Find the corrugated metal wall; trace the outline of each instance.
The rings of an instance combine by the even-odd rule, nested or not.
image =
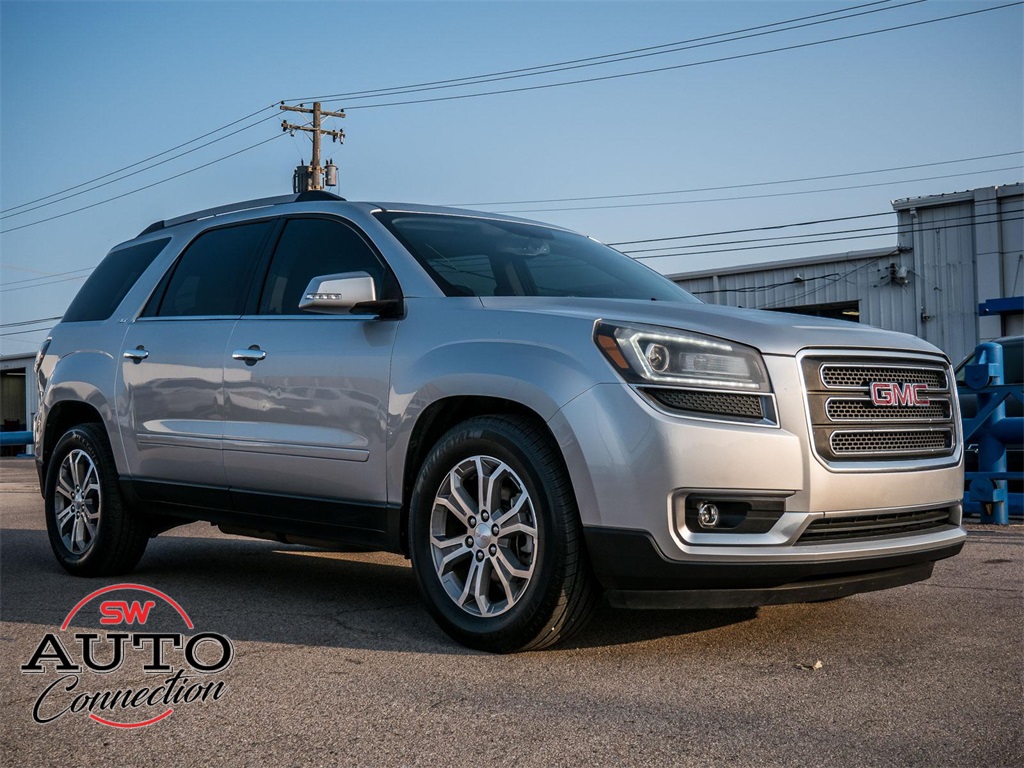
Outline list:
[[[1022,314],[979,316],[978,305],[988,300],[1022,296],[1020,265],[1024,257],[1024,185],[1015,185],[975,189],[967,192],[896,201],[900,232],[899,245],[911,247],[915,265],[916,287],[922,318],[920,336],[940,347],[955,360],[965,357],[981,341],[1022,331]]]
[[[1008,196],[1000,199],[1000,233],[1002,264],[1003,296],[1008,297],[1024,296],[1024,195]],[[1024,313],[1003,316],[1002,331],[1003,335],[1024,335]]]
[[[921,320],[918,335],[942,349],[954,359],[959,359],[977,344],[977,309],[974,258],[973,200],[936,207],[919,207],[900,212],[900,243],[912,249],[914,293]]]
[[[672,277],[678,284],[711,303],[752,308],[779,309],[857,301],[861,322],[926,338],[958,362],[982,340],[1024,331],[1024,314],[978,317],[978,304],[988,299],[1021,296],[1024,291],[1024,187],[1019,184],[893,202],[900,228],[896,248],[849,253]]]
[[[860,313],[859,322],[909,333],[917,333],[916,301],[911,284],[913,280],[913,263],[908,254],[899,254],[895,248],[851,253],[818,260],[806,260],[744,271],[731,271],[718,274],[676,278],[676,282],[708,302],[733,306],[762,309],[780,309],[850,302],[857,302]],[[900,276],[900,267],[906,268],[906,279]]]

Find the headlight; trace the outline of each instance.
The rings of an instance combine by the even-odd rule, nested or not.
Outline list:
[[[768,376],[761,354],[754,348],[706,335],[655,326],[598,322],[595,329],[595,341],[615,369],[628,381],[635,383],[662,384],[693,388],[760,393],[771,392]]]

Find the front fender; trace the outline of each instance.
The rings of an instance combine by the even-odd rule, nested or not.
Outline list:
[[[481,310],[478,302],[447,299],[448,306],[437,306],[440,302],[430,301],[430,309],[413,304],[397,335],[392,371],[390,405],[388,487],[389,498],[401,501],[406,452],[418,418],[434,403],[450,397],[485,397],[511,401],[531,410],[547,423],[564,405],[612,373],[591,340],[593,323],[582,319],[565,319],[524,313]]]

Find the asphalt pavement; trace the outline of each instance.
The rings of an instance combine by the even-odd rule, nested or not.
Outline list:
[[[1021,672],[1024,632],[1024,527],[972,526],[962,555],[939,563],[930,581],[826,603],[724,611],[636,612],[601,608],[585,631],[562,648],[501,657],[466,650],[446,638],[421,607],[408,563],[394,555],[328,552],[224,535],[205,523],[177,528],[151,541],[138,570],[125,579],[80,579],[64,573],[50,551],[32,465],[24,460],[2,460],[0,475],[0,764],[12,766],[406,766],[717,765],[740,766],[1024,766],[1024,692]],[[110,675],[82,671],[79,687],[67,693],[60,682],[39,707],[47,723],[32,720],[43,689],[59,680],[51,662],[39,675],[22,672],[49,632],[66,643],[75,662],[81,655],[72,633],[106,633],[95,600],[78,611],[66,632],[59,627],[79,600],[119,580],[149,586],[174,599],[195,625],[182,634],[219,633],[231,639],[231,664],[215,675],[190,675],[224,683],[217,700],[175,703],[171,716],[141,729],[110,727],[88,717],[88,711],[66,711],[78,693],[139,687],[162,675],[141,673],[137,653]],[[146,630],[182,632],[181,619],[160,598]],[[157,708],[107,714],[110,721],[133,722]],[[143,601],[145,593],[111,593]]]

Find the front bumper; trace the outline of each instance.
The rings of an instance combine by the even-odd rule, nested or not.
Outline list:
[[[733,608],[826,600],[913,583],[930,577],[935,561],[958,554],[966,539],[963,534],[937,547],[898,554],[889,554],[852,560],[793,563],[746,563],[742,564],[685,562],[667,559],[647,532],[588,527],[584,532],[595,576],[605,589],[609,602],[616,607],[644,609],[661,608]]]
[[[549,422],[566,460],[598,579],[611,591],[700,591],[690,603],[686,595],[677,595],[680,604],[763,604],[828,598],[927,578],[932,562],[957,553],[966,539],[961,523],[962,451],[944,460],[864,463],[849,467],[828,467],[814,455],[798,363],[793,357],[765,356],[776,401],[778,425],[766,426],[694,418],[666,412],[626,384],[598,384],[564,406]],[[704,498],[751,499],[761,520],[729,530],[698,528],[686,519],[687,503]],[[906,526],[886,532],[883,525],[839,536],[836,529],[857,527],[862,518],[916,519],[946,510],[945,519],[930,526]],[[712,598],[710,590],[756,590],[757,594]],[[765,523],[771,508],[781,511]]]

